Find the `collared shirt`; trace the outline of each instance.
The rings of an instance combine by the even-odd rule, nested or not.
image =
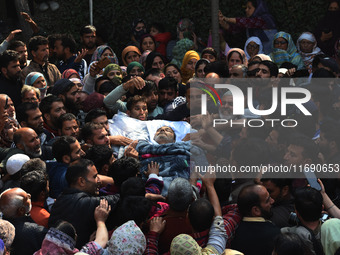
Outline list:
[[[44,65],[40,65],[37,63],[33,61],[31,61],[29,65],[22,70],[21,75],[21,79],[24,84],[27,75],[31,72],[39,72],[43,74],[46,80],[48,86],[52,86],[56,83],[55,82],[61,79],[61,74],[57,67],[53,64],[49,63],[47,63]]]

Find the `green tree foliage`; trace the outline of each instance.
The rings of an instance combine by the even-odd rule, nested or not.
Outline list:
[[[138,18],[142,18],[149,24],[153,22],[160,22],[164,24],[167,30],[176,36],[176,25],[180,19],[185,17],[189,18],[195,22],[195,30],[197,35],[206,41],[209,33],[211,18],[210,2],[205,0],[197,0],[193,1],[183,0],[169,0],[165,1],[153,0],[135,0],[131,1],[123,0],[94,0],[94,25],[100,24],[105,26],[110,32],[109,44],[113,49],[119,58],[122,50],[130,40],[131,24],[134,19]],[[300,33],[306,31],[313,31],[316,25],[326,12],[327,4],[327,0],[316,1],[294,0],[267,0],[268,6],[276,21],[278,29],[291,33],[295,41]],[[79,43],[79,33],[80,27],[89,23],[89,2],[86,0],[59,0],[60,5],[60,9],[55,12],[38,13],[34,19],[46,30],[48,34],[57,33],[72,33]],[[220,8],[225,16],[230,17],[240,17],[244,16],[244,7],[246,2],[238,0],[220,0]],[[245,33],[228,38],[229,46],[243,48],[245,40]]]

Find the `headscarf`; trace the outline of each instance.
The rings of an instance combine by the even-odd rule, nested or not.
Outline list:
[[[200,60],[200,56],[199,55],[196,51],[192,50],[190,50],[185,53],[181,67],[182,81],[183,83],[187,83],[188,80],[193,77],[194,73],[194,71],[186,69],[186,66],[188,62],[192,59]]]
[[[259,49],[258,54],[262,54],[263,52],[263,46],[261,41],[258,37],[254,36],[253,36],[249,38],[248,39],[245,44],[244,49],[244,50],[245,53],[248,61],[250,58],[250,56],[247,51],[247,47],[250,42],[255,42],[258,46],[259,44]]]
[[[186,234],[181,234],[179,235],[178,235],[172,240],[170,248],[170,254],[173,255],[200,255],[202,254],[202,250],[201,248],[195,240],[190,236]]]
[[[311,69],[311,67],[313,60],[316,55],[322,54],[321,48],[317,47],[317,42],[315,37],[312,33],[308,32],[305,32],[301,34],[297,41],[297,45],[296,45],[298,53],[300,54],[303,60],[304,64],[307,69]],[[311,53],[306,53],[302,52],[300,48],[300,44],[299,44],[301,40],[307,40],[314,43],[313,49]]]
[[[113,70],[117,70],[121,72],[122,74],[122,71],[119,65],[115,64],[110,64],[106,66],[103,73],[103,76],[107,76],[108,73]]]
[[[238,52],[241,56],[242,64],[246,66],[248,65],[248,61],[245,53],[242,49],[238,48],[232,48],[228,51],[227,56],[227,60],[229,63],[229,55],[234,52]]]
[[[81,79],[79,74],[76,70],[72,69],[66,69],[62,74],[62,78],[69,79],[70,77],[71,76],[75,74],[76,74],[78,79]]]
[[[146,248],[146,239],[143,233],[133,220],[130,220],[116,229],[113,233],[111,238],[108,243],[108,250],[109,254],[124,254],[129,255],[127,254],[142,255]]]
[[[158,52],[156,52],[154,51],[149,53],[146,59],[145,66],[145,70],[148,70],[152,68],[152,63],[153,65],[154,60],[156,57],[160,57],[163,61],[165,65],[165,61],[163,56]]]
[[[138,24],[139,23],[143,23],[145,26],[146,27],[146,24],[144,20],[140,18],[135,19],[132,23],[131,30],[132,28],[132,33],[137,41],[139,41],[142,35],[146,33],[146,28],[145,28],[139,31],[136,31],[135,29]]]
[[[13,225],[13,224],[6,220],[0,219],[0,237],[3,241],[6,247],[6,248],[10,248],[13,242],[15,235],[15,228]]]
[[[145,71],[144,67],[138,62],[134,61],[130,63],[127,68],[127,74],[129,75],[132,69],[137,66],[138,67],[142,70],[143,74]]]
[[[42,77],[46,80],[43,74],[39,72],[31,72],[26,76],[25,83],[27,85],[33,86],[34,82],[40,77]],[[45,87],[42,88],[38,88],[40,92],[41,99],[43,99],[45,97],[47,90],[47,81]]]
[[[119,64],[118,59],[116,55],[112,49],[112,48],[106,45],[100,45],[102,46],[98,46],[92,56],[91,62],[95,61],[99,61],[100,60],[102,55],[104,51],[108,49],[112,52],[113,56],[109,58],[112,60],[110,61],[116,64]]]
[[[265,21],[267,29],[275,29],[276,27],[275,22],[273,17],[269,12],[269,10],[264,0],[257,0],[257,6],[254,12],[251,17],[259,17],[263,19]]]
[[[173,60],[172,58],[171,63],[175,64],[179,67],[181,67],[183,59],[184,56],[186,52],[190,50],[194,47],[194,43],[192,40],[185,38],[180,40],[179,40],[173,48],[172,54],[173,56]]]
[[[333,255],[340,247],[340,219],[337,219],[333,218],[335,219],[330,219],[323,223],[321,227],[321,242],[324,249],[324,251],[325,255]]]
[[[129,46],[125,48],[124,49],[122,52],[122,60],[125,66],[127,66],[128,65],[125,59],[128,52],[135,52],[140,56],[141,56],[141,52],[140,51],[137,47],[133,46]]]
[[[304,68],[304,64],[302,60],[301,55],[298,53],[290,34],[282,31],[277,33],[276,33],[273,39],[272,46],[273,48],[271,53],[270,54],[272,61],[280,67],[281,64],[285,62],[290,62],[295,65],[298,66],[298,70],[302,69]],[[280,37],[285,39],[288,43],[288,47],[287,50],[277,49],[279,48],[274,48],[274,41]]]
[[[261,61],[269,60],[267,61],[272,61],[272,59],[270,58],[271,57],[265,54],[258,54],[253,57],[258,57],[262,60]]]
[[[38,255],[49,254],[53,255],[64,254],[74,254],[79,251],[79,250],[75,248],[75,243],[76,243],[74,239],[65,233],[55,228],[50,228],[46,234],[44,239],[42,243],[41,249],[34,253],[34,255]]]
[[[97,92],[94,92],[87,96],[83,103],[83,110],[84,112],[88,112],[93,109],[100,108],[102,108],[104,105],[103,101],[105,96]]]

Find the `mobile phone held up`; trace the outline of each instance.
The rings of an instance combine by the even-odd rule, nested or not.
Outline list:
[[[304,174],[307,180],[311,187],[319,191],[321,191],[321,187],[317,180],[317,178],[314,172],[304,170]]]

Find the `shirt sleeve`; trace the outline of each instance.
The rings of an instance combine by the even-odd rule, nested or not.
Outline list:
[[[266,29],[266,24],[264,20],[262,18],[258,17],[246,18],[248,17],[243,17],[241,18],[236,18],[236,23],[239,27],[244,28],[253,28]]]

